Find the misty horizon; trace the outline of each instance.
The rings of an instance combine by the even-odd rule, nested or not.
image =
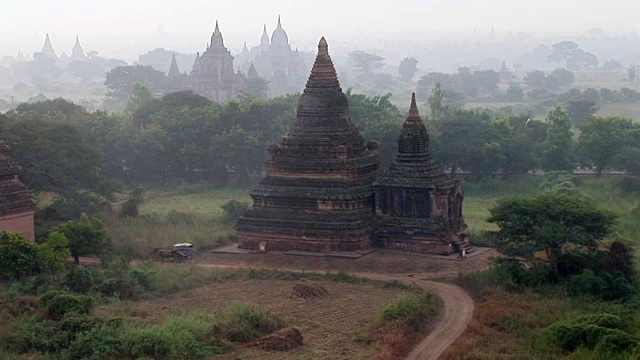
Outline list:
[[[47,32],[57,52],[69,54],[77,35],[86,51],[96,51],[102,56],[121,58],[129,62],[137,61],[137,56],[158,47],[185,53],[202,52],[218,19],[227,46],[232,53],[240,53],[245,42],[249,48],[258,44],[264,24],[269,34],[275,29],[278,17],[282,17],[282,25],[288,33],[292,47],[304,51],[314,51],[320,37],[325,36],[336,55],[345,55],[353,48],[373,50],[383,47],[410,55],[411,47],[455,40],[465,44],[490,40],[493,33],[494,41],[515,38],[543,42],[547,39],[588,37],[597,35],[637,37],[633,13],[617,11],[622,7],[636,7],[631,1],[615,1],[605,5],[593,2],[562,1],[559,5],[548,0],[534,4],[515,4],[502,0],[444,2],[440,1],[417,2],[407,0],[391,4],[383,1],[341,3],[334,0],[321,3],[311,2],[272,1],[266,4],[249,1],[218,4],[192,0],[182,2],[178,9],[165,2],[159,4],[148,1],[138,1],[133,4],[118,0],[107,3],[103,1],[87,3],[74,0],[64,0],[53,5],[42,1],[6,5],[0,19],[6,29],[0,29],[0,56],[15,56],[19,51],[28,56],[40,51]]]

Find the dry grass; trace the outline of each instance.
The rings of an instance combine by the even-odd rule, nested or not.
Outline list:
[[[443,354],[442,359],[537,359],[550,358],[540,354],[531,354],[529,350],[529,343],[533,334],[537,331],[555,322],[564,316],[567,306],[560,300],[545,299],[535,294],[529,292],[520,294],[496,290],[488,290],[484,295],[484,300],[478,304],[476,315],[463,335]]]

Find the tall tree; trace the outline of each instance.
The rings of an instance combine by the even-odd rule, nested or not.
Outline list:
[[[132,94],[136,83],[140,83],[148,87],[152,93],[163,93],[166,87],[167,77],[163,72],[156,70],[149,66],[135,65],[137,66],[120,66],[113,69],[106,74],[105,86],[110,90],[106,93],[114,105],[123,106]]]
[[[552,51],[548,58],[551,62],[566,62],[566,67],[570,70],[581,70],[585,68],[595,67],[599,62],[596,56],[579,48],[577,43],[570,41],[563,41],[552,45]]]
[[[611,165],[614,160],[621,152],[623,148],[631,143],[631,134],[630,132],[633,128],[632,120],[618,117],[610,117],[606,118],[596,117],[591,119],[588,123],[580,127],[581,132],[578,141],[578,145],[585,159],[592,162],[596,166],[598,176]]]
[[[417,65],[418,61],[412,57],[408,57],[403,59],[400,63],[398,68],[399,74],[403,82],[410,82],[413,78],[417,71]]]
[[[382,57],[359,50],[349,53],[349,58],[352,63],[355,70],[361,73],[366,74],[370,74],[384,66],[384,58]]]
[[[135,83],[131,96],[129,98],[124,110],[125,113],[132,114],[141,108],[145,105],[153,100],[153,96],[149,88],[143,84],[138,82],[139,83]]]
[[[548,126],[548,134],[547,139],[544,144],[542,156],[542,165],[545,171],[554,170],[564,170],[573,171],[574,165],[573,158],[574,144],[571,131],[571,122],[568,115],[559,107],[550,111],[546,119]]]
[[[446,113],[447,109],[446,105],[444,103],[444,98],[445,94],[442,88],[440,83],[438,82],[432,90],[430,95],[428,99],[430,110],[431,119],[434,121],[438,121],[442,119],[443,115]]]
[[[590,119],[598,110],[596,103],[592,99],[584,98],[578,98],[580,99],[571,100],[567,101],[567,108],[566,106],[567,113],[571,120],[575,124],[583,124],[587,123]]]
[[[110,240],[108,236],[101,220],[95,217],[90,217],[83,213],[80,218],[76,220],[69,221],[56,227],[54,231],[61,233],[68,239],[71,252],[76,264],[79,264],[79,257],[87,255],[101,255],[110,248]]]
[[[548,261],[554,271],[559,274],[559,263],[564,254],[579,252],[595,253],[604,238],[611,233],[616,218],[613,213],[595,208],[592,204],[579,198],[551,193],[545,193],[536,196],[528,197],[520,197],[500,200],[490,211],[488,222],[498,224],[499,230],[495,232],[498,241],[498,251],[506,255],[531,260],[538,260]],[[546,256],[544,260],[535,255],[539,252],[544,252]]]

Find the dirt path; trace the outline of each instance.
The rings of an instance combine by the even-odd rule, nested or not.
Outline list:
[[[453,285],[439,282],[420,279],[413,276],[394,274],[381,274],[362,272],[349,272],[353,276],[375,280],[391,281],[395,280],[409,285],[414,284],[425,290],[431,291],[438,295],[444,302],[443,312],[438,323],[434,326],[429,334],[417,344],[408,356],[406,360],[435,360],[464,332],[472,318],[474,310],[474,303],[471,297],[460,287]],[[249,266],[205,263],[194,262],[193,265],[201,267],[223,269],[245,269]],[[86,258],[81,258],[81,263],[91,263],[99,261],[98,259]],[[303,270],[291,268],[283,268],[279,270],[299,272]],[[316,271],[308,269],[304,272],[324,274],[328,271]],[[251,266],[254,269],[274,269],[269,267]]]

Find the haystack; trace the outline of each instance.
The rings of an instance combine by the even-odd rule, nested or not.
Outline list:
[[[265,350],[286,351],[302,345],[304,339],[299,329],[295,327],[289,327],[258,339],[248,344],[249,347],[256,347]]]
[[[309,281],[303,278],[299,280],[299,282],[294,285],[292,289],[292,295],[301,298],[307,299],[323,297],[328,295],[328,291],[323,287],[319,285]]]

